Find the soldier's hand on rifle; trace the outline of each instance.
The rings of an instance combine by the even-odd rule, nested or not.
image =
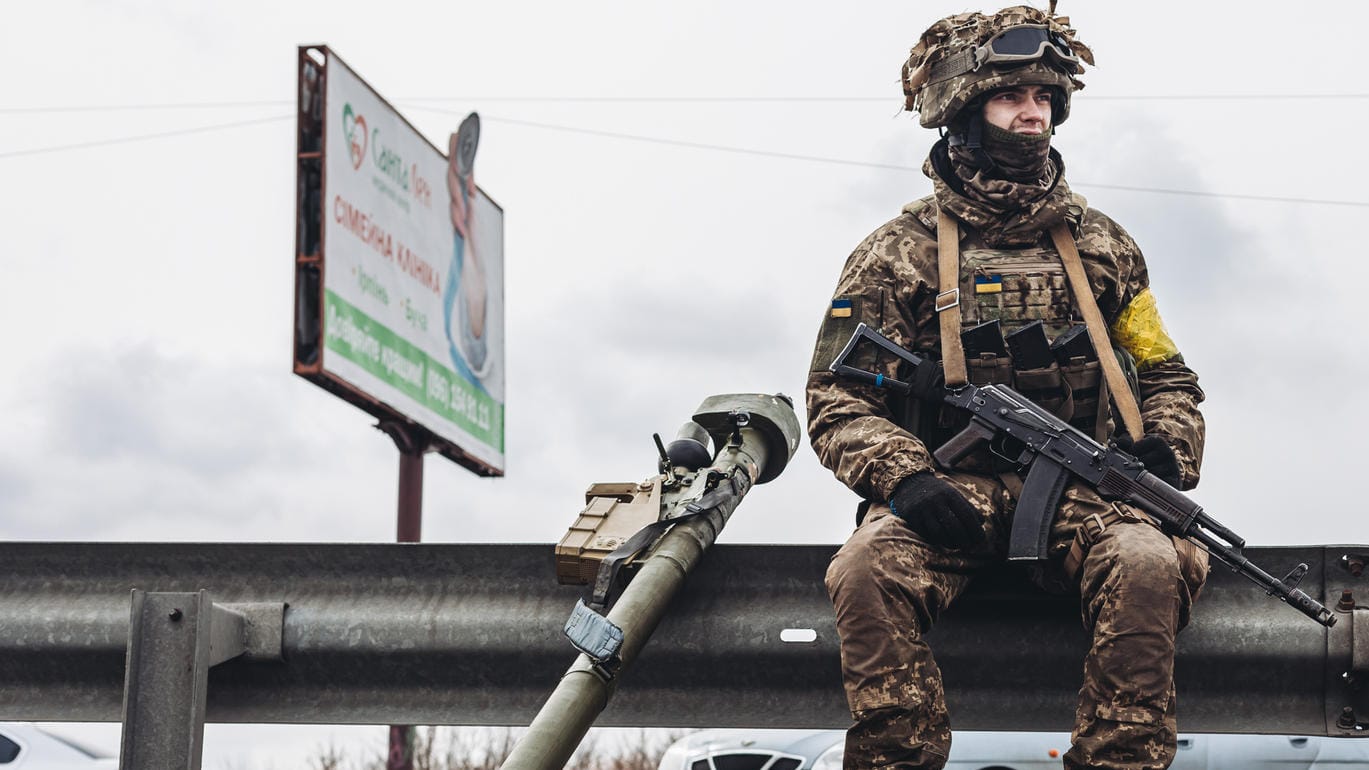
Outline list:
[[[961,548],[983,544],[986,540],[980,515],[952,485],[927,470],[913,475],[900,482],[889,502],[892,512],[931,544],[954,548]]]
[[[1119,448],[1133,455],[1145,465],[1146,470],[1174,488],[1179,489],[1181,477],[1178,461],[1174,451],[1162,437],[1156,434],[1147,434],[1138,441],[1134,441],[1129,435],[1123,433],[1114,440]]]

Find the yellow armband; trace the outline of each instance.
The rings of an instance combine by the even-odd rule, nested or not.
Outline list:
[[[1122,311],[1111,327],[1111,336],[1114,342],[1132,355],[1139,370],[1144,370],[1155,364],[1169,360],[1179,354],[1177,347],[1169,335],[1160,316],[1153,293],[1147,288],[1135,297]]]

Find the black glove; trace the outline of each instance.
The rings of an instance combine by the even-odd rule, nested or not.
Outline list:
[[[980,515],[953,486],[928,471],[913,474],[900,482],[889,502],[892,512],[931,544],[954,548],[961,548],[982,544],[986,541]]]
[[[1119,448],[1133,455],[1142,462],[1149,472],[1176,489],[1180,487],[1181,474],[1177,458],[1174,451],[1166,441],[1158,434],[1147,434],[1138,441],[1134,441],[1128,434],[1123,433],[1114,440]]]

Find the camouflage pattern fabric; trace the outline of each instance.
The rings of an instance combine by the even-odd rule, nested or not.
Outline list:
[[[1017,6],[1004,9],[992,15],[966,13],[948,17],[938,21],[924,32],[903,65],[902,78],[906,109],[919,112],[919,123],[926,128],[945,126],[974,98],[995,89],[1030,84],[1057,86],[1064,95],[1064,107],[1054,119],[1056,126],[1068,119],[1069,93],[1082,88],[1084,84],[1073,76],[1082,73],[1082,66],[1072,73],[1044,60],[1000,65],[988,64],[976,70],[940,80],[931,80],[934,67],[946,58],[983,44],[1005,29],[1022,25],[1042,25],[1064,38],[1075,55],[1091,66],[1094,62],[1092,51],[1075,38],[1068,17],[1054,16],[1028,6]]]
[[[992,247],[1029,246],[1041,239],[1043,233],[1073,212],[1077,218],[1083,199],[1073,195],[1064,178],[1064,161],[1055,149],[1049,150],[1045,171],[1040,181],[1033,183],[990,178],[984,171],[970,170],[953,156],[947,142],[943,140],[935,145],[922,170],[933,182],[935,200],[957,219],[975,228],[986,244]],[[953,176],[960,182],[954,185],[947,181]]]
[[[1048,123],[1040,134],[1014,133],[984,120],[982,124],[983,131],[980,139],[984,155],[993,162],[993,171],[997,178],[992,180],[995,184],[1003,181],[1026,182],[1049,186],[1062,167],[1058,154],[1051,158],[1051,127]],[[966,191],[988,190],[987,180],[981,181],[972,178],[977,175],[983,177],[983,169],[966,167],[962,168],[957,164],[956,172],[964,182]],[[966,164],[979,162],[974,150],[964,145],[949,147],[949,155]],[[975,172],[966,176],[965,171]]]
[[[844,684],[855,724],[847,733],[845,767],[942,769],[951,745],[951,733],[940,673],[923,636],[940,613],[964,591],[976,571],[1005,557],[1014,499],[1008,489],[994,477],[952,472],[939,475],[957,487],[980,513],[989,541],[977,549],[947,550],[928,545],[883,505],[874,505],[863,523],[833,559],[825,580],[834,605],[841,644]],[[1085,661],[1084,686],[1080,689],[1073,746],[1064,759],[1064,767],[1148,770],[1168,767],[1173,758],[1177,733],[1172,677],[1175,634],[1188,621],[1190,606],[1204,579],[1206,562],[1183,564],[1171,540],[1134,510],[1122,509],[1123,518],[1102,531],[1084,561],[1080,577],[1082,621],[1095,637]],[[1049,544],[1052,554],[1064,554],[1080,522],[1113,506],[1090,490],[1076,485],[1067,489]],[[1073,585],[1053,560],[1035,580],[1045,589],[1059,591]]]

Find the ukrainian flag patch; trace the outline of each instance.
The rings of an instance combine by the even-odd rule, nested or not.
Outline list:
[[[830,312],[830,317],[835,318],[842,318],[851,317],[853,310],[853,304],[851,299],[847,298],[838,298],[832,300]]]
[[[974,279],[975,287],[975,294],[1002,293],[1002,275],[994,275],[976,275]]]

